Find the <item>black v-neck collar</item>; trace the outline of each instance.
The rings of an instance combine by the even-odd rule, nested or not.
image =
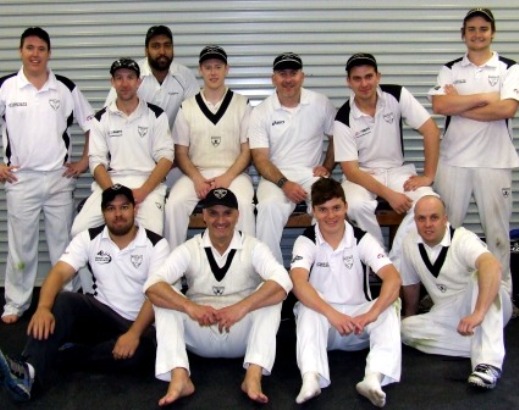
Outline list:
[[[430,272],[435,278],[437,278],[445,261],[449,248],[450,247],[443,247],[434,264],[432,264],[428,256],[423,243],[418,244],[419,251],[423,261]],[[450,225],[450,234],[451,242],[454,234],[454,229]]]
[[[209,119],[215,126],[223,116],[227,110],[229,106],[233,96],[233,92],[229,89],[228,89],[220,107],[217,112],[213,114],[208,108],[205,103],[202,97],[201,92],[196,95],[196,101],[203,114],[207,117],[205,118]]]

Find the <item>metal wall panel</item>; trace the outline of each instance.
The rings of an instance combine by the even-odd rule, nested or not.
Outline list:
[[[344,63],[350,54],[360,51],[372,52],[377,58],[384,82],[405,85],[430,111],[430,104],[426,98],[427,91],[435,82],[436,74],[442,64],[463,54],[465,48],[458,34],[462,19],[468,9],[475,6],[485,6],[488,2],[464,0],[438,2],[399,0],[384,2],[369,0],[276,1],[264,0],[206,1],[199,0],[181,1],[76,0],[72,1],[28,0],[22,2],[0,0],[0,76],[18,70],[20,64],[17,49],[21,32],[28,26],[39,25],[49,30],[53,47],[51,66],[56,72],[69,77],[77,83],[97,111],[102,107],[109,85],[108,69],[112,61],[121,55],[139,58],[143,55],[144,35],[148,27],[155,24],[169,24],[175,35],[176,60],[196,70],[198,53],[205,44],[215,43],[221,45],[228,51],[231,68],[228,84],[236,91],[248,95],[254,106],[273,92],[270,78],[273,56],[290,49],[301,54],[304,61],[307,87],[327,94],[338,108],[349,94],[345,87]],[[493,11],[497,20],[496,50],[507,57],[519,60],[517,45],[519,26],[519,0],[493,1]],[[4,276],[7,244],[5,192],[0,188],[0,280]],[[420,136],[413,131],[405,129],[406,158],[421,168],[423,159]],[[519,173],[515,171],[513,186],[515,197],[512,227],[519,227]],[[481,229],[475,205],[471,205],[466,221],[469,227],[480,233]],[[89,194],[90,176],[85,174],[78,182],[76,197],[80,199]],[[49,267],[44,236],[40,240],[40,273],[44,274]],[[74,134],[74,154],[80,156],[82,136],[76,128]],[[290,248],[293,235],[287,232],[283,246],[285,250]],[[437,117],[438,123],[443,126],[443,119]]]

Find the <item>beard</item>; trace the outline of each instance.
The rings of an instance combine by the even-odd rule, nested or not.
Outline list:
[[[159,58],[153,59],[152,59],[148,57],[148,63],[152,69],[159,71],[167,71],[172,63],[173,59],[172,57],[164,56],[160,56]]]
[[[123,236],[129,233],[133,227],[135,221],[131,220],[127,220],[125,224],[117,224],[119,225],[112,224],[107,223],[107,226],[110,233],[115,236]]]

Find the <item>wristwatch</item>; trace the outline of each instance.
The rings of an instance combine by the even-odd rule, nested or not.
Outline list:
[[[280,188],[282,188],[288,180],[286,177],[281,177],[276,183],[276,185]]]

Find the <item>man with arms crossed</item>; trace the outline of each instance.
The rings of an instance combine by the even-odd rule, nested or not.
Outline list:
[[[503,57],[490,49],[496,30],[495,20],[491,10],[484,8],[477,8],[469,11],[464,19],[461,36],[467,48],[466,56],[450,62],[441,68],[437,81],[437,86],[430,90],[434,113],[447,115],[440,151],[440,161],[434,187],[445,202],[450,223],[455,227],[461,226],[467,212],[471,196],[474,195],[489,250],[497,257],[502,266],[503,281],[511,294],[509,223],[512,211],[512,169],[519,167],[519,158],[513,143],[511,119],[515,116],[519,102],[519,65],[514,61]]]
[[[115,185],[103,191],[101,204],[105,225],[84,231],[75,237],[59,260],[49,273],[42,287],[37,309],[30,322],[27,333],[29,337],[23,353],[24,361],[14,360],[0,353],[0,381],[16,401],[30,400],[34,380],[37,387],[48,387],[60,347],[67,343],[82,344],[80,359],[83,364],[110,369],[119,365],[125,368],[130,365],[136,365],[152,358],[155,347],[154,332],[150,326],[153,321],[153,306],[144,297],[142,287],[150,271],[156,271],[164,262],[169,252],[167,241],[150,231],[138,227],[134,222],[136,211],[132,190],[124,186]],[[96,286],[94,294],[86,294],[61,291],[64,285],[73,278],[79,268],[87,264],[91,266]]]
[[[423,195],[434,193],[430,187],[434,179],[438,159],[439,139],[439,131],[435,123],[425,109],[410,93],[405,87],[394,85],[380,85],[381,76],[374,56],[366,53],[358,53],[350,57],[346,63],[347,83],[354,95],[344,104],[338,112],[334,126],[335,161],[340,162],[345,176],[343,185],[349,205],[348,216],[361,228],[370,233],[382,244],[383,240],[381,229],[376,218],[377,196],[384,198],[397,213],[406,214],[395,237],[390,257],[397,268],[400,254],[401,243],[408,229],[414,226],[412,210],[414,201]],[[402,140],[402,123],[403,119],[423,136],[425,160],[424,175],[417,175],[413,164],[404,164]]]
[[[173,131],[176,162],[185,175],[181,176],[171,189],[165,209],[165,236],[173,250],[185,241],[189,222],[189,217],[199,201],[203,199],[212,188],[228,188],[237,193],[239,211],[238,229],[247,234],[255,236],[255,220],[253,199],[254,191],[250,176],[245,172],[250,162],[250,154],[247,136],[247,128],[250,110],[247,98],[231,91],[225,84],[225,79],[228,73],[227,55],[224,49],[216,45],[210,45],[201,49],[199,61],[199,70],[205,85],[199,94],[184,101],[178,115]]]
[[[295,242],[290,274],[294,285],[294,293],[299,300],[295,308],[297,331],[297,362],[302,375],[303,383],[295,402],[302,403],[320,394],[322,388],[329,386],[331,382],[326,350],[358,350],[371,347],[366,361],[365,378],[355,386],[358,392],[378,407],[384,407],[387,397],[381,386],[400,381],[401,370],[401,346],[399,322],[399,305],[397,301],[401,282],[397,271],[376,239],[369,234],[349,224],[345,219],[348,206],[340,183],[332,179],[322,178],[313,184],[311,191],[312,208],[317,224],[307,229]],[[369,289],[369,267],[383,281],[379,297],[372,301]]]
[[[333,151],[331,141],[323,164],[321,166],[324,136],[331,136],[336,110],[326,96],[303,88],[304,75],[302,61],[299,55],[292,53],[284,53],[274,58],[272,79],[276,92],[252,110],[249,129],[249,143],[254,163],[261,177],[257,190],[257,237],[269,246],[278,261],[283,262],[280,245],[283,229],[290,215],[298,203],[309,200],[310,185],[322,176],[328,176],[333,168]]]
[[[440,198],[433,196],[424,196],[415,205],[415,220],[418,232],[411,232],[404,242],[401,272],[403,285],[404,319],[402,323],[402,338],[404,343],[426,353],[466,357],[471,357],[472,371],[468,379],[468,384],[489,389],[494,388],[501,372],[505,351],[503,337],[503,328],[511,316],[512,307],[505,283],[501,281],[502,268],[499,262],[488,250],[485,244],[473,233],[462,227],[454,229],[448,222],[445,206]],[[420,282],[424,285],[434,304],[429,313],[417,315],[420,292]]]
[[[229,189],[217,188],[209,192],[204,200],[203,218],[207,225],[205,232],[194,237],[175,249],[161,268],[154,271],[145,285],[146,294],[154,305],[156,318],[158,347],[157,352],[156,375],[160,380],[169,381],[167,393],[159,400],[159,405],[164,406],[193,393],[195,389],[190,377],[190,371],[186,348],[200,356],[207,357],[244,357],[245,377],[240,388],[251,400],[262,403],[269,402],[261,386],[262,376],[270,374],[275,359],[277,331],[280,323],[281,303],[286,297],[292,286],[288,273],[274,258],[265,244],[235,229],[238,218],[238,203],[235,195]],[[185,297],[173,287],[184,274],[188,289]]]
[[[23,313],[29,308],[38,265],[39,217],[43,210],[46,236],[51,262],[55,264],[69,242],[73,215],[73,191],[75,187],[75,178],[85,171],[88,165],[88,137],[93,111],[86,99],[73,82],[63,76],[55,75],[48,65],[51,55],[50,35],[38,26],[25,29],[21,37],[19,51],[23,66],[18,72],[0,79],[0,119],[5,157],[5,163],[0,164],[0,181],[5,183],[7,204],[8,254],[5,281],[5,293],[6,303],[2,315],[2,321],[7,324],[16,322]],[[85,134],[85,143],[82,160],[74,163],[69,162],[72,151],[68,129],[75,117]]]

